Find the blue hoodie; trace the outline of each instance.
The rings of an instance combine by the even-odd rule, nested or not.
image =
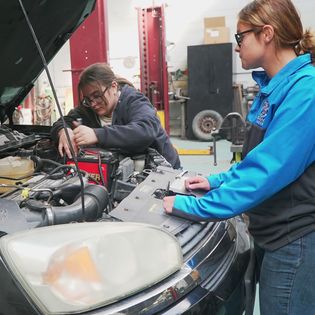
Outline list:
[[[253,103],[247,118],[248,130],[243,149],[243,160],[239,163],[235,164],[226,172],[207,177],[212,189],[200,199],[189,196],[176,196],[174,206],[173,213],[202,219],[220,219],[229,218],[247,211],[253,224],[250,229],[255,238],[255,230],[259,231],[258,242],[263,247],[273,249],[283,245],[309,231],[314,230],[315,202],[308,206],[293,210],[289,218],[285,212],[292,207],[292,199],[301,200],[306,204],[308,199],[315,198],[315,187],[310,188],[312,179],[315,183],[315,169],[310,173],[309,168],[313,169],[315,158],[315,68],[311,63],[310,54],[305,54],[294,59],[285,66],[270,80],[264,71],[253,71],[253,78],[258,83],[260,90]],[[309,228],[305,229],[302,225],[297,228],[293,236],[291,232],[282,232],[274,238],[276,229],[294,219],[297,213],[301,216],[309,216],[313,218],[308,224]],[[298,181],[306,173],[303,183],[304,190],[299,192],[299,196],[293,196],[286,192],[284,199],[283,190]],[[277,210],[269,204],[268,200],[276,200],[277,194],[281,194],[281,201],[276,204]],[[260,232],[274,223],[276,228],[266,232]],[[291,203],[282,203],[289,198]],[[279,216],[279,220],[275,219],[274,216]],[[251,211],[255,214],[251,218]]]

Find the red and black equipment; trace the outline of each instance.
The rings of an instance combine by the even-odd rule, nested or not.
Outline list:
[[[113,175],[118,165],[118,158],[115,153],[98,148],[90,148],[86,149],[81,149],[77,157],[78,165],[79,169],[85,171],[89,174],[90,178],[90,182],[105,186],[106,188],[110,190],[114,176]],[[70,165],[74,165],[73,159],[68,159],[66,164]]]

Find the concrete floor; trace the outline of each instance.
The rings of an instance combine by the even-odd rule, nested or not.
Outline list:
[[[220,140],[216,142],[217,159],[217,166],[214,165],[214,155],[180,155],[181,164],[184,170],[193,171],[205,176],[212,174],[218,173],[227,170],[231,166],[232,154],[230,150],[231,143],[225,140]],[[213,146],[213,142],[205,142],[182,139],[183,138],[172,137],[171,140],[174,146],[178,149],[208,149]],[[255,306],[253,315],[260,315],[259,305],[258,300],[258,291],[259,289],[257,285]]]
[[[180,157],[181,163],[184,169],[190,171],[196,171],[201,174],[206,175],[217,173],[227,170],[231,164],[232,154],[230,151],[230,142],[224,140],[220,140],[216,142],[217,152],[217,166],[214,165],[214,155],[181,155]],[[173,137],[171,140],[174,146],[179,149],[208,149],[213,146],[213,142],[204,142],[191,140],[187,140]]]

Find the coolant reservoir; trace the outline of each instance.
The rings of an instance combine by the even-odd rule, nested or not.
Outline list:
[[[16,185],[16,183],[22,183],[29,179],[29,178],[34,172],[34,162],[28,158],[24,157],[10,156],[0,160],[0,184],[12,185]],[[4,193],[13,189],[15,189],[11,187],[0,187],[0,193]],[[12,180],[3,178],[3,177],[7,177],[12,178]]]

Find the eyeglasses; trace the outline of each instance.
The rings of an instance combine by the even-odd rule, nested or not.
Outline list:
[[[257,30],[255,29],[248,29],[250,30],[246,30],[242,32],[236,33],[235,36],[236,41],[239,47],[241,47],[241,44],[243,40],[244,36],[244,34],[252,32],[257,32]]]
[[[94,102],[98,104],[99,103],[104,101],[104,95],[108,89],[108,87],[107,87],[100,93],[96,93],[90,97],[84,97],[81,102],[82,105],[86,107],[91,107],[92,103]]]

